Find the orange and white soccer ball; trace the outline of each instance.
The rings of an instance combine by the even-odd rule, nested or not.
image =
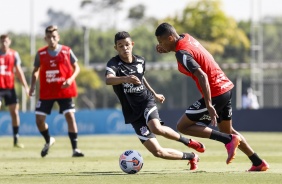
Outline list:
[[[141,154],[134,150],[128,150],[124,152],[120,155],[119,161],[119,165],[122,171],[129,174],[134,174],[138,172],[142,169],[143,163],[143,159],[141,155]]]

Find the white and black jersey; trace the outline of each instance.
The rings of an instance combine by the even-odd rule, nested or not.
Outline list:
[[[132,63],[127,63],[121,60],[118,55],[109,60],[107,64],[106,70],[106,74],[112,74],[116,76],[121,76],[134,75],[140,79],[141,83],[139,86],[131,83],[124,83],[117,85],[113,85],[114,91],[118,97],[122,106],[122,110],[125,118],[125,123],[132,123],[138,120],[144,113],[145,109],[149,106],[155,106],[155,100],[153,95],[146,87],[143,82],[143,78],[145,71],[145,59],[142,57],[133,54],[133,59]]]

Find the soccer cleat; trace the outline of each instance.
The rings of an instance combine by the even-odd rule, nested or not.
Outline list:
[[[270,167],[268,163],[264,160],[262,160],[262,163],[258,166],[254,166],[254,165],[248,170],[249,172],[256,171],[265,171],[269,169]]]
[[[84,155],[79,149],[75,149],[74,151],[73,149],[73,153],[72,157],[84,157]]]
[[[201,153],[205,152],[205,146],[201,143],[195,140],[191,139],[190,140],[190,141],[187,146],[194,149],[199,152]]]
[[[45,144],[41,152],[41,156],[44,157],[47,155],[50,148],[55,142],[55,138],[54,137],[50,137],[50,142]]]
[[[200,159],[199,158],[197,154],[193,153],[194,154],[194,158],[190,160],[189,159],[188,165],[190,165],[190,170],[197,170],[198,168],[198,163]]]
[[[24,144],[19,143],[15,143],[14,146],[16,148],[24,148]]]
[[[226,161],[227,164],[231,163],[231,162],[235,157],[237,147],[241,144],[240,143],[241,139],[240,136],[234,134],[230,134],[232,135],[232,138],[230,142],[226,144],[225,143],[226,150],[227,148],[228,157]]]

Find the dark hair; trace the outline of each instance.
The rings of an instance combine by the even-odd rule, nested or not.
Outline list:
[[[3,39],[9,38],[8,34],[2,34],[0,37],[1,41]]]
[[[176,33],[176,32],[173,26],[167,23],[163,23],[161,24],[157,27],[157,28],[155,32],[155,36],[171,35],[172,34]]]
[[[122,31],[115,34],[114,44],[115,43],[116,44],[118,40],[129,38],[131,38],[129,33],[125,31]]]
[[[50,33],[51,33],[58,30],[58,27],[55,25],[52,25],[48,26],[45,30],[45,34]]]

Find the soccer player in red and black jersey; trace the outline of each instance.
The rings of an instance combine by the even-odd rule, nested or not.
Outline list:
[[[59,112],[63,114],[68,124],[68,133],[73,150],[72,157],[83,157],[84,155],[77,147],[77,134],[78,130],[74,114],[75,110],[72,98],[77,96],[77,87],[75,81],[76,76],[79,74],[80,69],[76,57],[69,46],[59,44],[60,37],[56,26],[47,26],[45,30],[45,40],[48,45],[38,50],[35,58],[34,67],[32,74],[31,83],[29,94],[30,96],[34,96],[36,80],[39,78],[40,85],[39,94],[39,99],[36,106],[36,122],[38,129],[44,138],[46,143],[41,152],[41,156],[44,157],[48,154],[49,149],[55,142],[54,137],[50,137],[48,126],[45,122],[46,116],[50,114],[54,103],[57,102],[60,108]]]
[[[20,148],[24,148],[24,145],[18,142],[19,132],[20,121],[19,114],[19,108],[18,99],[14,87],[14,70],[15,68],[15,73],[24,88],[27,95],[29,90],[24,74],[21,67],[21,60],[18,52],[10,48],[11,41],[7,33],[0,36],[1,41],[0,44],[0,109],[1,107],[1,101],[4,97],[6,107],[8,106],[12,121],[13,132],[14,142],[14,147]]]
[[[179,35],[173,26],[167,23],[162,23],[156,28],[155,35],[159,43],[156,47],[157,52],[162,53],[167,53],[171,51],[175,52],[179,71],[185,75],[193,78],[202,96],[202,98],[195,102],[187,109],[178,122],[177,129],[182,133],[188,135],[216,140],[224,143],[229,155],[230,149],[234,149],[234,145],[230,144],[230,140],[239,139],[239,149],[243,151],[249,158],[253,165],[248,171],[266,171],[269,167],[268,163],[257,155],[249,145],[244,137],[232,127],[232,112],[231,101],[233,84],[221,69],[212,56],[197,40],[187,33]],[[197,124],[197,122],[201,122],[207,125],[218,126],[220,132],[214,130],[206,126],[201,126]],[[228,164],[232,161],[232,157],[228,156],[227,163]]]
[[[128,32],[123,31],[117,33],[115,36],[115,45],[114,47],[119,54],[109,60],[107,64],[105,76],[107,85],[112,85],[113,89],[120,101],[122,107],[122,111],[125,119],[125,123],[132,125],[139,139],[142,143],[154,156],[171,160],[189,160],[190,170],[196,170],[198,161],[199,160],[198,155],[191,153],[181,152],[177,150],[169,148],[163,148],[158,142],[155,135],[160,135],[168,139],[177,141],[200,152],[206,151],[204,145],[194,140],[189,139],[182,136],[169,127],[163,125],[163,122],[161,122],[156,104],[156,100],[163,103],[165,99],[163,95],[155,92],[146,80],[144,76],[145,72],[145,60],[143,57],[133,54],[132,51],[134,44]]]

